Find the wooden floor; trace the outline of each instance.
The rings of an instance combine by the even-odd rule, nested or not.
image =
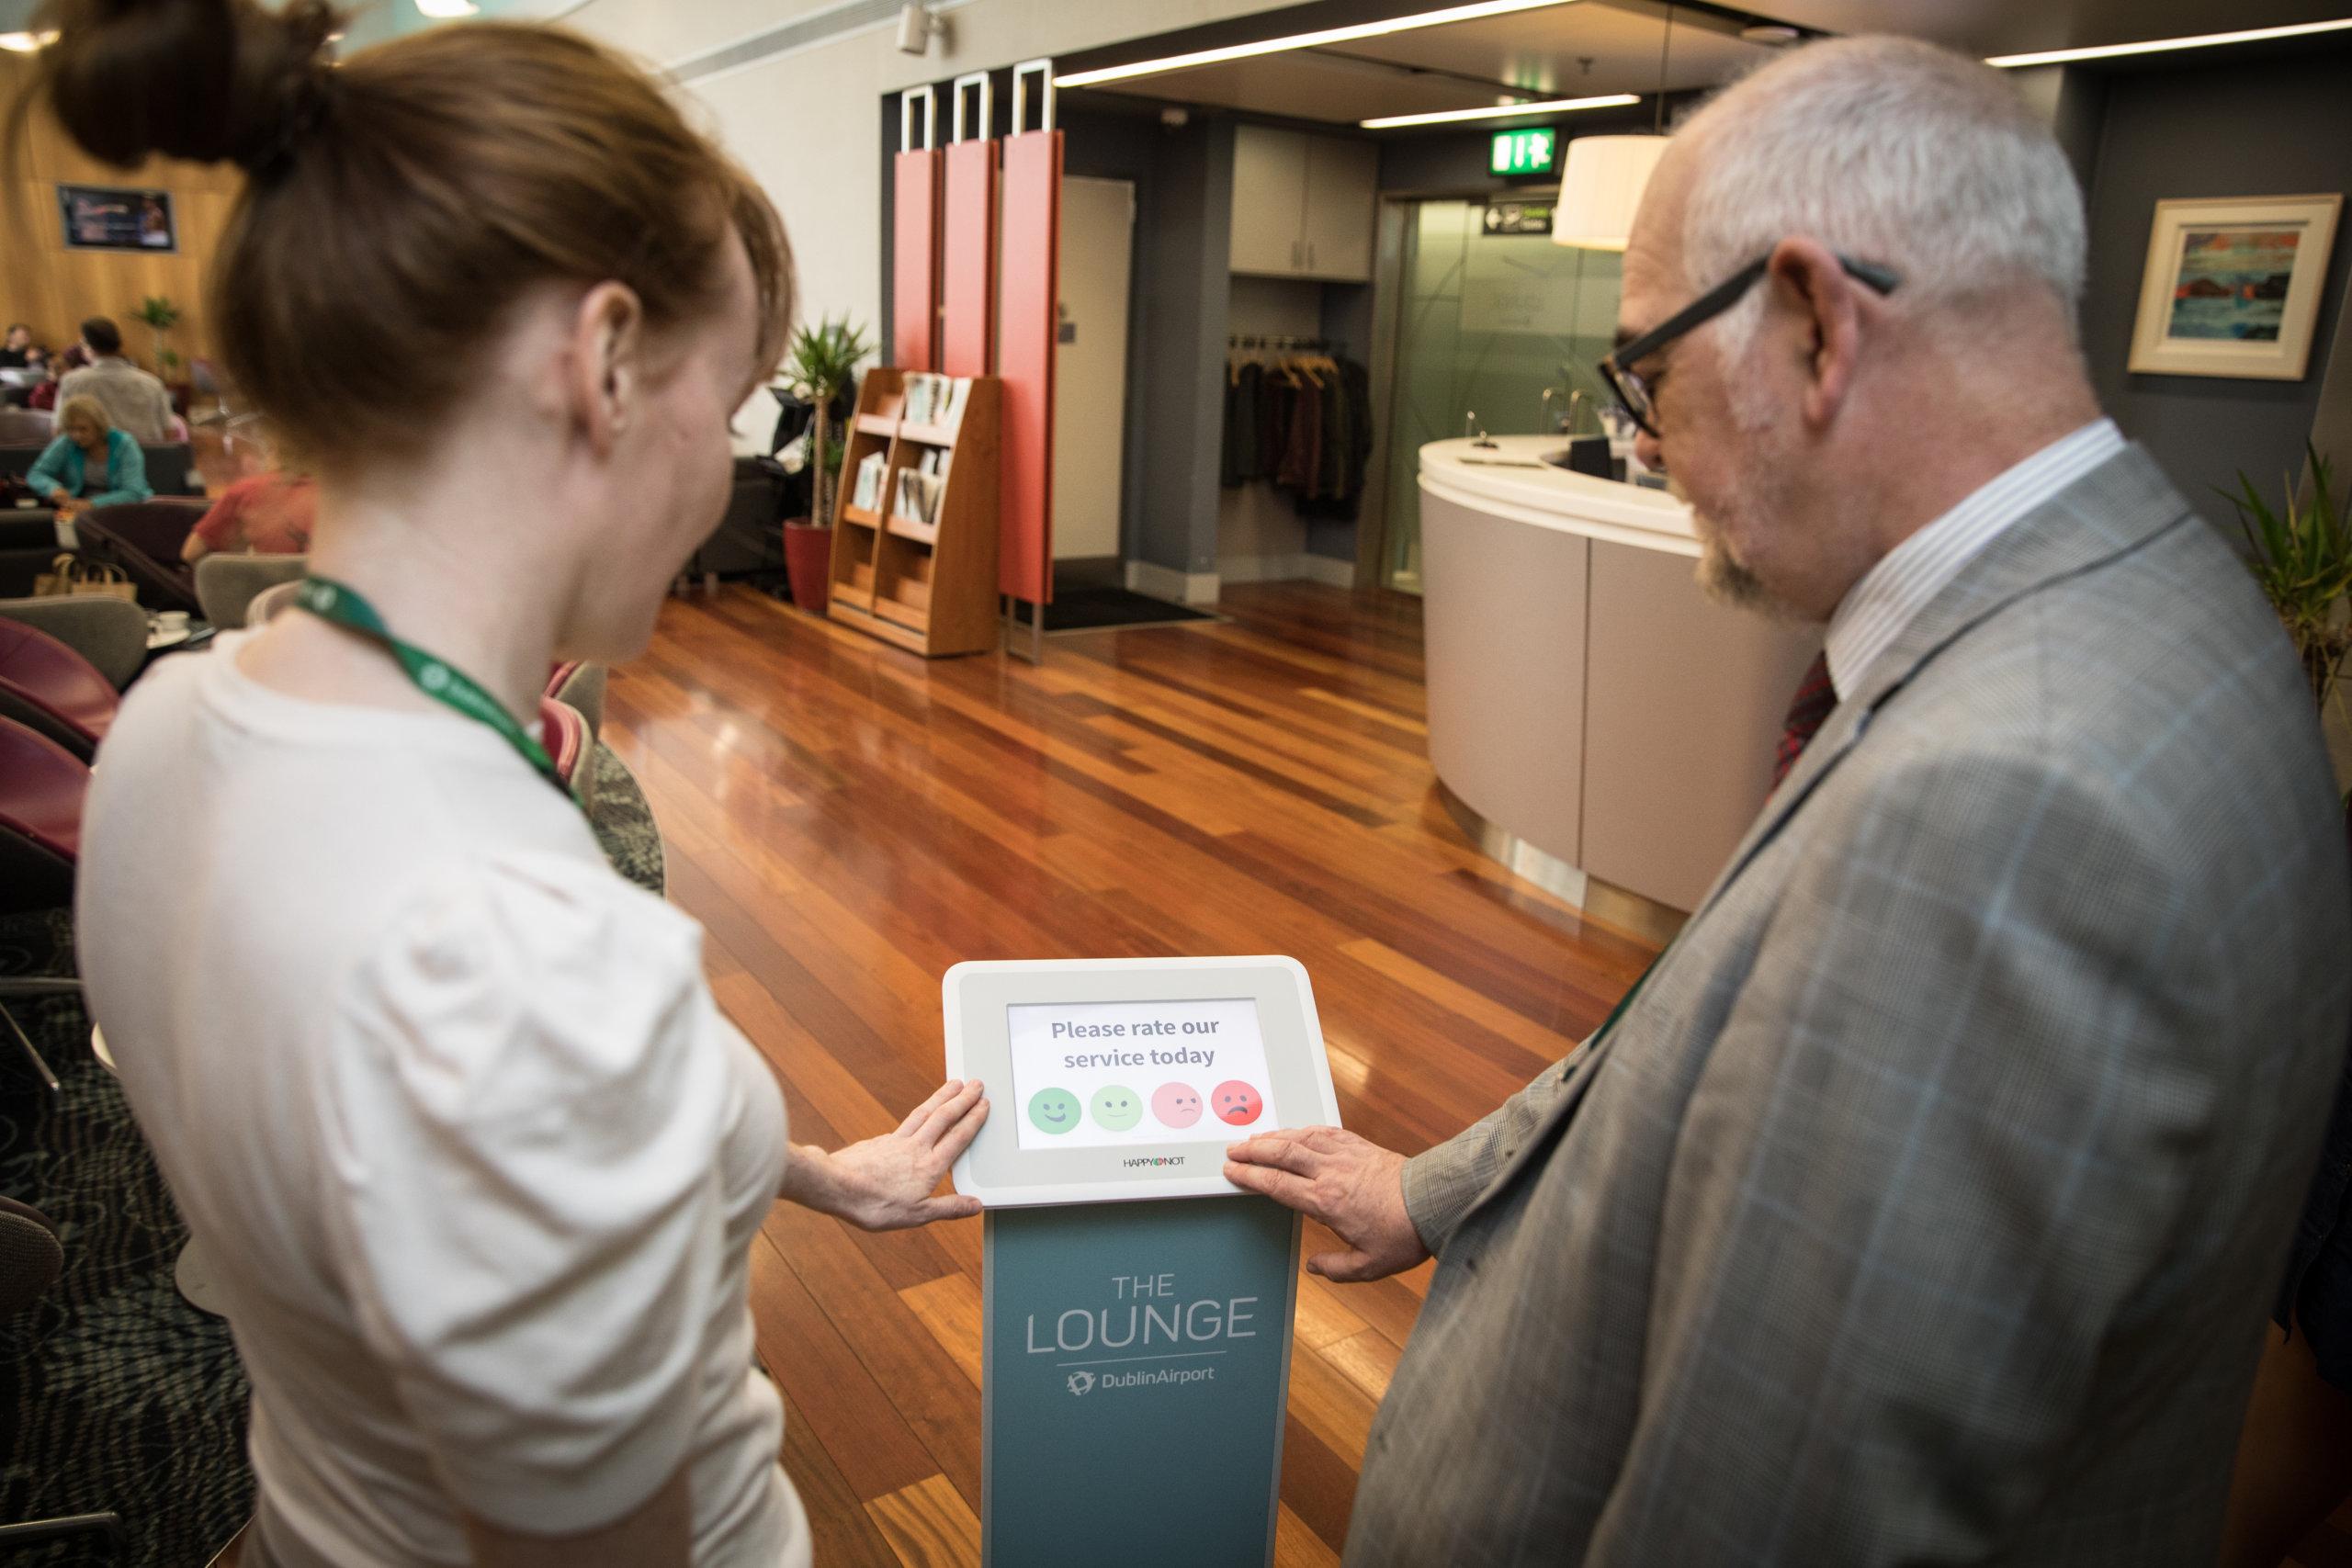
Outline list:
[[[645,785],[667,842],[670,897],[707,927],[708,970],[720,1004],[771,1059],[785,1084],[797,1139],[831,1144],[884,1132],[943,1075],[939,978],[957,959],[1283,953],[1311,972],[1345,1123],[1388,1145],[1415,1152],[1479,1117],[1595,1027],[1651,955],[1645,943],[1588,920],[1474,853],[1430,795],[1418,606],[1301,583],[1228,589],[1230,624],[1054,637],[1042,669],[992,656],[928,664],[740,588],[672,601],[649,655],[613,675],[605,735]],[[980,1224],[876,1237],[779,1204],[751,1262],[759,1348],[788,1399],[786,1464],[811,1515],[820,1565],[978,1562]],[[1371,1418],[1426,1290],[1427,1270],[1357,1288],[1302,1279],[1284,1454],[1278,1561],[1300,1566],[1337,1561]]]

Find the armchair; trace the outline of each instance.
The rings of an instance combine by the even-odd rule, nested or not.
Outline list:
[[[216,554],[205,557],[194,568],[194,591],[205,620],[224,630],[247,626],[252,603],[265,591],[282,583],[298,581],[307,573],[307,555]]]
[[[62,643],[89,662],[117,692],[125,688],[143,666],[147,653],[148,623],[145,613],[133,604],[118,599],[85,595],[45,598],[0,598],[0,621],[21,622]]]
[[[93,758],[120,704],[117,692],[101,672],[69,646],[20,620],[0,619],[0,714],[47,737],[86,762]]]

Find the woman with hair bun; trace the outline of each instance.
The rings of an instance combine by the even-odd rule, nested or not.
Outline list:
[[[728,415],[773,368],[789,320],[789,254],[770,204],[633,66],[560,29],[491,23],[419,33],[329,62],[334,15],[312,0],[64,0],[34,88],[83,148],[124,167],[153,154],[235,164],[249,175],[209,276],[209,318],[234,378],[319,491],[303,609],[156,670],[128,695],[88,799],[77,903],[84,972],[134,1111],[220,1282],[254,1392],[250,1447],[260,1487],[247,1561],[277,1568],[615,1563],[774,1568],[809,1561],[806,1520],[779,1467],[782,1403],[753,1365],[746,1252],[778,1196],[878,1229],[976,1212],[935,1186],[987,1114],[978,1083],[944,1085],[892,1134],[829,1153],[788,1143],[775,1077],[713,1005],[694,921],[612,873],[529,724],[551,662],[627,660],[645,648],[667,587],[729,501]]]

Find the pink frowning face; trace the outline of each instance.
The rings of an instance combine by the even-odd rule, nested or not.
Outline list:
[[[1246,1125],[1258,1120],[1263,1110],[1263,1098],[1254,1087],[1241,1080],[1229,1080],[1217,1086],[1211,1093],[1211,1104],[1216,1115],[1227,1123],[1238,1126]]]
[[[1161,1123],[1173,1128],[1187,1128],[1199,1122],[1203,1110],[1203,1100],[1198,1091],[1186,1083],[1169,1083],[1159,1088],[1152,1096],[1151,1106],[1154,1115]]]

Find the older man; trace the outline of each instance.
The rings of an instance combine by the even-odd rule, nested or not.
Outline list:
[[[82,322],[81,342],[91,361],[86,367],[65,373],[60,383],[59,402],[79,396],[94,397],[103,405],[114,425],[145,445],[160,445],[169,440],[174,411],[164,384],[123,356],[120,330],[111,319],[97,317]]]
[[[1786,776],[1684,931],[1595,1039],[1464,1134],[1409,1161],[1332,1129],[1257,1138],[1233,1150],[1230,1177],[1327,1220],[1351,1248],[1314,1263],[1332,1279],[1372,1278],[1438,1254],[1438,1272],[1371,1437],[1347,1551],[1350,1564],[2211,1563],[2261,1331],[2345,1047],[2352,934],[2341,820],[2305,689],[2276,621],[2230,551],[2095,406],[2073,325],[2086,249],[2080,199],[2060,149],[1992,71],[1924,45],[1874,39],[1808,47],[1726,91],[1679,132],[1650,187],[1625,258],[1616,379],[1698,518],[1707,581],[1729,595],[1828,624],[1826,668],[1792,714]]]

